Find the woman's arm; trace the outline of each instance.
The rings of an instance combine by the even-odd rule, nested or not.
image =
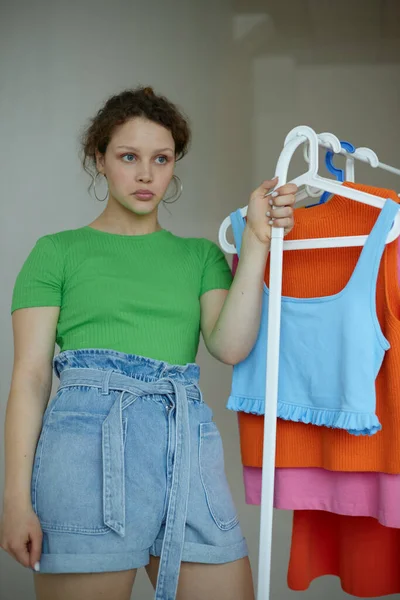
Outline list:
[[[52,382],[52,359],[54,355],[56,325],[60,311],[59,307],[35,307],[16,310],[12,316],[14,343],[14,364],[5,421],[5,472],[4,507],[19,505],[31,505],[30,490],[34,453],[41,428],[43,414],[49,399]]]
[[[201,298],[202,330],[205,343],[210,353],[220,361],[232,365],[244,360],[251,350],[257,337],[260,321],[265,266],[269,251],[269,244],[261,244],[246,226],[243,236],[240,261],[230,290],[212,290],[204,294]]]
[[[14,362],[10,392],[7,406],[5,424],[5,481],[3,510],[0,521],[0,546],[24,566],[38,570],[42,544],[42,533],[38,517],[34,512],[31,501],[31,486],[32,470],[35,451],[42,424],[42,417],[50,396],[52,380],[52,360],[54,353],[56,327],[60,310],[59,307],[33,307],[14,310],[12,317],[14,340]]]
[[[240,259],[233,283],[229,291],[221,290],[211,290],[201,296],[201,327],[206,346],[211,354],[222,362],[233,365],[245,359],[253,347],[257,337],[260,323],[265,266],[270,248],[271,232],[270,216],[265,213],[272,212],[269,202],[270,196],[266,199],[265,195],[276,183],[276,179],[271,182],[265,182],[251,196],[248,208],[247,222],[243,235]],[[286,184],[277,190],[278,195],[273,198],[275,208],[273,212],[274,221],[272,226],[285,228],[286,233],[293,227],[293,208],[297,187],[292,184]]]

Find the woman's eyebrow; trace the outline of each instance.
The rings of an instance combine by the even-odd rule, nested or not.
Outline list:
[[[135,151],[135,152],[139,152],[139,150],[131,146],[125,145],[120,145],[122,146],[117,146],[117,148],[123,148]],[[166,148],[159,149],[154,151],[156,153],[167,151],[173,152],[173,149],[168,147]]]

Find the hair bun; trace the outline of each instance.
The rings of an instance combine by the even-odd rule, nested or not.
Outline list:
[[[154,92],[153,88],[150,86],[146,86],[148,87],[143,88],[143,93],[148,96],[151,97],[155,95]]]

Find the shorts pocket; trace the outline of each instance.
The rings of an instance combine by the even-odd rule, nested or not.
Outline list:
[[[220,434],[215,422],[200,423],[200,439],[199,452],[200,474],[208,505],[211,514],[217,526],[222,530],[229,530],[238,524],[238,518],[236,508],[234,504],[225,472],[223,444]]]
[[[48,416],[40,434],[35,456],[32,476],[31,491],[33,508],[39,518],[43,531],[68,532],[87,534],[104,534],[111,530],[104,522],[103,498],[102,424],[108,414],[60,411],[54,410]],[[123,416],[123,441],[125,446],[126,437],[127,419]]]

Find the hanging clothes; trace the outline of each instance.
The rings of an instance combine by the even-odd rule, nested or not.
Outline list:
[[[353,473],[327,470],[316,468],[279,468],[275,470],[274,507],[278,509],[289,510],[318,510],[351,516],[366,516],[375,518],[385,527],[400,528],[400,475],[361,472]],[[247,504],[261,505],[262,468],[258,467],[249,467],[243,466],[243,477],[245,492],[245,500]],[[400,282],[400,238],[397,243],[397,275]],[[232,269],[234,275],[238,262],[237,255],[234,255]]]
[[[354,436],[343,430],[333,429],[277,419],[276,467],[318,467],[339,471],[367,471],[400,474],[400,356],[400,293],[397,277],[392,275],[397,274],[397,244],[386,244],[378,275],[376,295],[377,316],[383,332],[392,347],[386,354],[376,381],[376,413],[383,430],[372,436]],[[284,252],[283,281],[283,295],[307,298],[338,293],[348,281],[360,255],[360,247],[303,250],[296,252]],[[379,214],[379,209],[335,195],[328,203],[315,207],[311,210],[301,208],[296,210],[296,226],[287,239],[339,236],[344,235],[360,235],[371,230]],[[264,420],[262,416],[238,412],[242,464],[246,466],[261,467],[262,461]],[[394,191],[351,183],[344,185],[398,201],[397,195]],[[269,282],[269,262],[266,268],[265,281]]]
[[[375,414],[376,403],[375,380],[389,345],[382,332],[376,314],[376,282],[378,270],[386,239],[398,212],[398,204],[387,199],[366,241],[351,277],[341,291],[332,295],[309,298],[282,296],[278,395],[277,416],[292,421],[343,429],[354,435],[372,435],[382,428]],[[260,328],[257,340],[250,354],[233,369],[232,388],[227,407],[233,410],[263,415],[265,406],[265,388],[269,295],[269,288],[264,283],[264,294]],[[239,255],[245,220],[239,210],[230,215],[237,251]]]
[[[400,475],[362,472],[353,473],[337,471],[330,471],[318,468],[276,468],[275,473],[274,498],[274,508],[288,510],[318,510],[351,516],[366,516],[375,518],[383,525],[387,527],[400,528]],[[261,505],[262,468],[258,467],[249,467],[243,466],[243,476],[246,504]],[[400,282],[400,238],[397,242],[397,277]],[[232,273],[235,274],[239,259],[235,253],[232,263]]]
[[[377,313],[383,332],[391,344],[376,381],[377,407],[376,413],[383,427],[382,431],[371,437],[351,436],[347,432],[277,419],[276,467],[321,467],[338,471],[367,471],[400,473],[400,379],[398,366],[400,358],[400,296],[398,279],[392,275],[400,270],[395,244],[388,244],[385,249],[378,276],[377,289]],[[292,590],[306,590],[314,578],[328,574],[339,576],[344,591],[360,597],[374,597],[400,592],[398,561],[400,545],[400,529],[385,527],[374,518],[342,516],[323,511],[295,510],[294,514],[288,585]],[[284,274],[290,269],[299,275],[299,279],[283,277],[283,294],[310,297],[337,293],[347,282],[360,254],[360,248],[346,248],[306,250],[284,253]],[[296,210],[296,228],[289,234],[288,239],[348,235],[361,235],[370,230],[377,217],[377,209],[336,196],[327,203],[311,210],[301,209]],[[238,418],[242,461],[244,465],[260,467],[262,463],[264,417],[238,412]],[[348,183],[344,185],[399,201],[394,191]],[[307,277],[306,263],[311,266],[313,277]],[[269,264],[266,265],[265,281],[269,282]],[[323,277],[329,271],[329,278]]]
[[[356,517],[361,516],[374,518],[385,527],[400,528],[400,475],[380,473],[362,473],[329,471],[319,468],[281,468],[275,470],[274,503],[274,508],[284,510],[315,510]],[[243,467],[243,474],[246,504],[261,505],[262,469],[257,467]]]
[[[349,594],[360,597],[368,598],[400,593],[400,571],[399,567],[400,545],[400,529],[386,528],[374,519],[363,517],[352,517],[317,511],[294,511],[292,540],[288,573],[288,587],[296,591],[305,591],[314,579],[324,575],[334,575],[340,578],[342,589]]]

